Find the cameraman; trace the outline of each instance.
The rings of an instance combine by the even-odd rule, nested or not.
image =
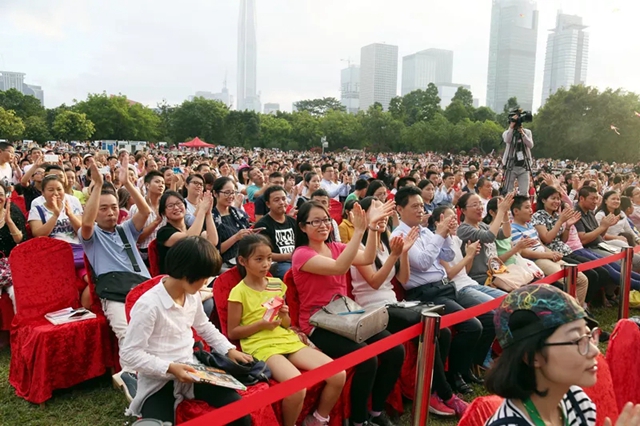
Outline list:
[[[514,182],[517,178],[518,184],[518,193],[527,197],[529,188],[529,179],[530,169],[532,162],[531,149],[534,145],[531,131],[522,127],[520,118],[521,110],[517,109],[512,111],[509,115],[510,126],[503,134],[503,141],[507,146],[503,155],[502,163],[505,168],[505,184],[507,193],[513,190],[514,186]]]

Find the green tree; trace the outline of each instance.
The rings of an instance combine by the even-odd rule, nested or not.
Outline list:
[[[12,110],[7,110],[0,106],[0,138],[6,139],[12,142],[21,139],[22,136],[25,130],[25,126],[21,118]]]
[[[151,109],[139,104],[134,104],[129,107],[129,115],[134,125],[133,124],[131,139],[141,141],[158,141],[160,133],[161,119],[159,115]]]
[[[402,148],[402,133],[405,126],[401,121],[395,120],[389,112],[383,112],[381,106],[378,108],[373,105],[366,114],[361,112],[358,116],[362,126],[364,139],[363,146],[373,151],[388,151],[397,150]]]
[[[496,121],[496,116],[495,112],[492,111],[490,107],[483,106],[476,109],[475,108],[474,115],[474,120],[477,121],[483,122],[487,120]]]
[[[292,129],[291,124],[286,119],[273,116],[268,114],[266,115],[262,115],[260,119],[260,146],[266,148],[274,148],[285,149],[289,146]]]
[[[163,101],[157,104],[158,116],[159,120],[158,131],[158,139],[161,141],[171,142],[175,142],[172,137],[172,115],[176,108],[175,106],[172,106],[167,103],[165,99]]]
[[[320,128],[320,119],[312,115],[307,111],[299,111],[286,116],[292,126],[291,139],[287,149],[290,150],[304,150],[319,146],[321,136],[322,138],[322,131]]]
[[[64,111],[57,116],[53,125],[53,130],[58,139],[65,141],[72,141],[70,140],[83,141],[88,140],[95,132],[95,127],[92,121],[87,118],[86,114],[72,111]]]
[[[220,144],[225,144],[225,120],[229,112],[229,108],[224,103],[214,100],[208,100],[201,97],[197,97],[190,101],[184,101],[180,106],[176,107],[171,116],[171,135],[174,141],[182,142],[193,137],[197,136],[209,143]]]
[[[459,100],[453,100],[447,107],[444,112],[444,116],[448,119],[447,120],[453,124],[456,124],[466,119],[469,119],[473,116],[469,114],[469,108],[463,104],[463,102]]]
[[[417,90],[409,93],[403,97],[402,102],[405,112],[405,123],[408,127],[419,121],[428,121],[434,118],[441,111],[440,104],[440,99],[438,95],[438,88],[432,83],[429,84],[426,90]]]
[[[339,111],[346,112],[346,107],[340,103],[340,101],[335,98],[331,97],[324,97],[326,98],[317,99],[305,100],[294,103],[294,105],[299,112],[305,111],[309,112],[312,116],[322,116],[326,115],[330,111]]]
[[[13,110],[17,116],[24,120],[28,117],[33,116],[39,116],[44,117],[46,113],[44,108],[38,99],[32,96],[26,96],[17,90],[12,88],[6,91],[0,91],[0,106],[6,110]]]
[[[225,136],[225,141],[223,145],[234,147],[239,147],[250,148],[259,146],[260,128],[260,121],[261,115],[253,111],[244,110],[246,111],[229,111],[225,118],[224,124]]]
[[[404,121],[406,114],[406,110],[403,104],[403,97],[399,96],[395,96],[390,101],[388,110],[391,114],[394,119]]]
[[[41,145],[44,145],[51,137],[48,125],[46,119],[40,116],[30,116],[24,121],[25,129],[23,136],[24,139],[34,140]]]
[[[473,108],[473,96],[471,91],[461,86],[457,90],[452,99],[452,102],[459,101],[463,106]]]
[[[362,148],[362,140],[363,128],[361,122],[356,115],[332,111],[327,114],[321,121],[320,126],[323,135],[327,137],[327,141],[329,145],[330,150],[340,149],[346,147],[353,149],[357,149]]]
[[[505,126],[508,124],[508,117],[509,111],[519,106],[518,102],[516,97],[511,97],[511,99],[510,97],[505,105],[504,104],[503,112],[496,117],[497,121],[500,125]]]

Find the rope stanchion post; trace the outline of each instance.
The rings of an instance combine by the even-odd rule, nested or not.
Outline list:
[[[422,333],[419,342],[416,377],[415,394],[413,417],[413,426],[423,426],[427,424],[429,411],[429,401],[431,394],[431,388],[434,362],[436,350],[436,341],[440,327],[440,315],[432,312],[422,312]]]
[[[620,300],[618,318],[620,319],[629,317],[629,298],[631,287],[631,275],[633,264],[634,249],[631,247],[623,249],[624,257],[621,263],[620,288]]]
[[[572,264],[564,264],[563,267],[566,272],[564,283],[564,291],[576,299],[577,293],[577,289],[578,269],[578,265]]]

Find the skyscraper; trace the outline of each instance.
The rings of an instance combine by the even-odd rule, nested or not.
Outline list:
[[[589,34],[583,31],[587,27],[583,25],[581,16],[569,15],[558,12],[556,26],[548,36],[546,51],[542,98],[542,106],[546,102],[547,98],[552,95],[560,88],[568,88],[572,85],[585,84],[588,64]]]
[[[402,96],[419,89],[425,90],[429,83],[440,84],[447,84],[452,83],[453,65],[453,51],[438,49],[428,49],[403,57],[402,80],[401,92]]]
[[[345,107],[347,112],[354,114],[358,112],[359,108],[360,78],[360,67],[356,65],[349,65],[349,67],[341,70],[341,104]]]
[[[25,73],[5,71],[0,71],[0,91],[5,91],[11,89],[15,89],[23,94],[23,95],[36,97],[43,106],[44,104],[44,94],[41,86],[34,85],[30,85],[24,82]]]
[[[375,43],[361,48],[360,83],[360,109],[365,111],[376,102],[380,103],[386,111],[387,110],[391,99],[396,96],[397,92],[398,50],[398,46]]]
[[[259,112],[261,111],[260,99],[257,93],[257,54],[256,17],[255,0],[241,0],[238,29],[237,78],[237,109],[241,111],[248,110]]]
[[[509,98],[516,96],[520,106],[527,110],[531,110],[533,102],[533,96],[538,24],[538,14],[536,1],[531,0],[493,0],[489,54],[487,93],[487,106],[498,112],[502,111]]]

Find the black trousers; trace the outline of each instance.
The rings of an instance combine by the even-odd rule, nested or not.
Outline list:
[[[174,390],[174,383],[171,379],[157,392],[149,396],[145,401],[141,409],[142,418],[154,419],[173,423],[175,414],[174,409],[175,398],[173,394]],[[219,408],[241,399],[240,395],[233,389],[201,383],[194,383],[194,389],[195,399],[204,401],[213,407]],[[252,422],[250,416],[246,416],[229,424],[239,426],[251,426]]]
[[[583,273],[588,279],[588,286],[586,298],[586,302],[591,302],[601,289],[605,289],[610,279],[609,274],[603,267],[599,267],[589,270],[582,271]],[[590,261],[590,259],[584,257],[573,253],[563,257],[563,260],[568,263],[573,264],[585,263]]]
[[[372,411],[384,411],[386,400],[393,389],[399,377],[405,354],[403,345],[398,345],[385,352],[371,358],[356,366],[350,394],[351,406],[351,421],[355,423],[362,423],[368,418],[367,411],[367,405],[370,394]],[[335,359],[355,351],[367,345],[383,339],[391,335],[387,329],[373,336],[364,343],[357,343],[351,340],[320,328],[316,328],[310,337],[311,341],[324,353],[331,358]]]
[[[436,352],[434,361],[432,389],[443,400],[449,400],[453,394],[452,389],[446,378],[444,367],[448,356],[451,343],[451,332],[448,328],[441,329],[438,338],[436,341]],[[393,334],[403,330],[416,324],[421,322],[422,318],[419,312],[411,309],[388,306],[389,322],[387,330]],[[414,344],[418,345],[418,338],[413,340]]]

